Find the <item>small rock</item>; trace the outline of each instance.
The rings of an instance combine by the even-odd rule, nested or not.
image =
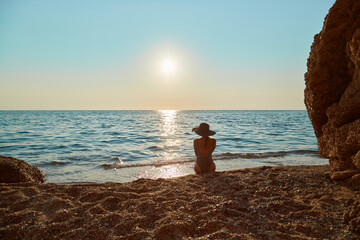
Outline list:
[[[351,177],[356,174],[360,173],[360,171],[358,170],[346,170],[344,171],[337,171],[332,173],[330,177],[332,178],[330,179],[337,180],[343,180]]]
[[[29,164],[22,160],[17,159],[12,157],[0,156],[0,183],[9,183],[28,182],[32,182],[43,183],[45,180],[45,174],[40,170],[36,167]]]

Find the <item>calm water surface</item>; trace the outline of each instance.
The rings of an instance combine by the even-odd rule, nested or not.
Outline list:
[[[192,128],[197,126],[202,122],[208,122],[212,130],[216,131],[217,147],[214,153],[214,158],[218,170],[222,170],[269,165],[289,165],[322,164],[328,163],[327,159],[320,158],[317,152],[316,139],[306,111],[167,111],[0,111],[0,154],[22,159],[38,167],[47,174],[47,182],[65,183],[82,182],[104,182],[108,181],[125,182],[144,177],[150,178],[182,176],[193,173],[193,167],[194,155],[192,141],[199,136],[191,132]]]

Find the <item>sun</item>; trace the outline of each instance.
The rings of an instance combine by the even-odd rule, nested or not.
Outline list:
[[[161,64],[163,72],[167,74],[172,74],[174,73],[176,69],[176,65],[174,61],[170,59],[165,59],[164,61],[163,59],[162,66]]]

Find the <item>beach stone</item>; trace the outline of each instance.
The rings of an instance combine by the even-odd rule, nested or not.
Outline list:
[[[0,156],[0,183],[9,183],[28,182],[32,182],[43,183],[45,180],[45,174],[40,170],[36,167],[29,164],[22,160],[17,159],[12,157]]]
[[[350,188],[355,191],[360,191],[360,172],[357,173],[348,178],[344,179],[344,181],[342,181],[342,184],[346,185],[345,186]]]
[[[337,180],[343,180],[351,177],[355,175],[360,173],[360,171],[358,170],[347,170],[345,171],[337,171],[332,173],[330,177],[332,178],[330,179]]]
[[[359,157],[360,147],[360,0],[337,0],[329,11],[325,19],[322,31],[314,37],[314,41],[311,48],[311,52],[307,64],[307,72],[305,75],[306,88],[304,93],[305,97],[305,104],[311,121],[313,125],[318,142],[318,150],[321,155],[330,159],[330,164],[334,173],[334,177],[342,176],[341,178],[346,176],[351,177],[352,175],[347,172],[343,174],[337,172],[360,169]]]
[[[353,159],[353,163],[355,167],[356,166],[359,170],[360,168],[360,151],[358,151],[358,152]]]
[[[352,231],[359,232],[360,234],[360,195],[358,195],[354,202],[350,206],[345,209],[343,217],[344,221],[345,224],[346,222],[349,226],[349,229]]]

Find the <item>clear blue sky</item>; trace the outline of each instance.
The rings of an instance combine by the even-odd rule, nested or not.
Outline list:
[[[188,109],[305,109],[303,104],[304,74],[313,36],[320,31],[325,17],[334,0],[305,0],[201,1],[90,1],[69,0],[55,1],[12,1],[0,0],[0,109]],[[168,74],[163,68],[164,59],[170,59],[175,70]]]

